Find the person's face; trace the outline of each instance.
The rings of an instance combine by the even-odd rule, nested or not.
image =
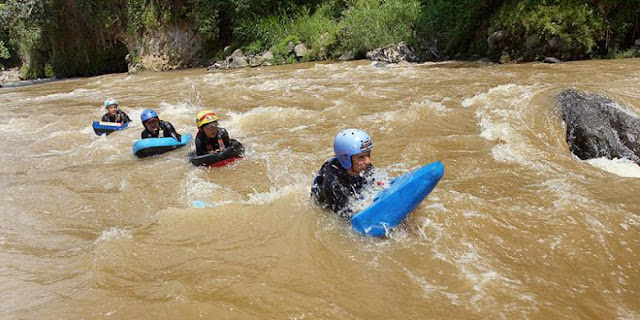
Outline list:
[[[371,151],[367,151],[352,156],[352,168],[349,170],[353,173],[358,174],[365,171],[369,170],[371,167]]]
[[[116,115],[116,113],[118,106],[116,105],[109,105],[107,108],[109,114],[114,115]]]
[[[212,138],[216,137],[217,133],[218,124],[217,122],[213,122],[207,124],[202,127],[201,128],[207,137]]]
[[[154,132],[159,130],[159,119],[157,118],[152,118],[148,120],[144,123],[144,124],[147,129]]]

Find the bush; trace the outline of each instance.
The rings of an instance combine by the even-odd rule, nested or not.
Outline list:
[[[415,30],[418,19],[420,15],[420,2],[413,0],[390,0],[386,1],[376,0],[356,0],[352,7],[347,10],[341,24],[340,41],[344,50],[354,50],[354,54],[359,57],[363,57],[366,52],[376,48],[405,41],[410,43],[415,41]]]
[[[235,34],[249,42],[245,48],[245,52],[256,53],[271,47],[276,47],[273,52],[277,57],[279,49],[284,49],[290,40],[296,44],[301,42],[309,46],[314,59],[328,50],[326,49],[335,46],[338,23],[332,15],[334,11],[331,2],[319,7],[313,14],[308,7],[297,7],[290,12],[284,11],[274,15],[260,18],[243,20],[235,29]],[[284,58],[283,62],[291,59]]]
[[[603,19],[605,32],[604,39],[600,41],[600,53],[605,54],[614,54],[621,49],[626,49],[630,48],[634,41],[640,37],[640,0],[600,0],[596,10],[599,16]]]
[[[18,50],[22,60],[23,60],[23,65],[21,69],[21,77],[24,79],[33,79],[40,78],[44,76],[45,47],[42,40],[42,29],[35,26],[29,26],[21,23],[16,28],[15,36],[19,39],[19,41],[15,40],[18,44]]]
[[[46,64],[44,68],[44,73],[45,77],[50,78],[56,77],[55,76],[56,74],[54,68],[50,64]]]
[[[501,8],[492,21],[491,31],[500,30],[508,30],[520,44],[525,44],[522,40],[531,35],[536,34],[540,35],[542,40],[548,40],[554,37],[558,37],[564,41],[570,50],[575,52],[579,55],[592,53],[598,41],[604,38],[603,20],[595,15],[592,8],[576,0],[569,1],[549,0],[537,0],[517,1],[513,0]]]
[[[444,55],[459,55],[484,54],[486,50],[486,30],[489,25],[489,19],[502,4],[505,0],[491,0],[487,1],[465,0],[452,1],[448,0],[431,0],[424,3],[422,13],[419,20],[418,35],[419,40],[422,44],[434,47]]]
[[[620,51],[616,51],[606,55],[604,58],[611,59],[622,59],[635,58],[640,57],[640,51],[637,49],[628,49],[626,50]]]
[[[289,36],[279,42],[272,47],[272,53],[274,57],[272,62],[278,64],[289,63],[293,63],[297,61],[295,55],[290,53],[292,51],[288,50],[293,48],[290,46],[300,43],[300,40],[295,36]]]
[[[5,46],[4,41],[0,40],[0,58],[3,59],[9,59],[11,56],[7,47]]]

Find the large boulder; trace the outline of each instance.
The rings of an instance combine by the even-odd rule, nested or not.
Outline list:
[[[373,61],[380,61],[386,63],[398,63],[403,61],[412,62],[419,62],[419,58],[415,54],[412,48],[410,48],[405,42],[401,42],[396,45],[391,45],[381,48],[375,49],[366,53],[366,58]]]
[[[506,30],[500,30],[492,33],[487,37],[487,55],[492,56],[504,50],[507,45],[509,37],[509,32]]]
[[[565,90],[559,94],[557,100],[565,122],[567,134],[566,140],[572,152],[582,160],[604,157],[611,159],[616,158],[626,158],[640,164],[640,118],[622,106],[606,97],[600,95],[583,93],[573,90]]]
[[[543,61],[544,63],[551,64],[559,63],[562,62],[558,59],[554,57],[546,57]]]
[[[268,66],[271,65],[271,61],[275,58],[271,50],[268,50],[268,51],[260,53],[250,57],[249,59],[249,63],[251,67],[256,67],[266,65],[264,66]]]
[[[338,58],[339,61],[348,61],[353,60],[355,59],[355,55],[353,50],[347,50],[339,57]]]
[[[228,68],[241,68],[249,66],[249,62],[242,51],[243,50],[237,49],[226,59]]]
[[[304,57],[309,54],[309,49],[302,43],[298,43],[300,44],[295,45],[293,49],[294,52],[297,59],[300,59]]]

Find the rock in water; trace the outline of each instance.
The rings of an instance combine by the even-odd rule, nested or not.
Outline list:
[[[571,151],[582,160],[594,158],[606,157],[610,159],[617,158],[626,158],[640,164],[640,118],[609,98],[600,95],[583,93],[573,90],[566,90],[559,93],[557,100],[566,125],[567,135],[566,139]]]
[[[562,62],[558,59],[554,57],[547,57],[542,61],[545,63],[552,64],[559,63]]]

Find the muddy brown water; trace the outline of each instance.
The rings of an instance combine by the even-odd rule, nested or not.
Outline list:
[[[606,95],[636,114],[640,113],[640,59],[545,64],[491,65],[452,62],[376,67],[369,62],[315,63],[209,73],[201,69],[160,73],[116,74],[0,90],[0,188],[0,317],[4,319],[377,319],[540,319],[563,318],[598,319],[640,319],[640,167],[625,160],[580,160],[570,154],[564,138],[564,126],[555,101],[558,91],[569,88]],[[394,230],[387,239],[365,238],[354,233],[347,224],[311,204],[308,194],[313,175],[332,152],[332,139],[339,130],[351,127],[361,128],[373,136],[373,164],[391,177],[440,159],[446,167],[443,180],[400,229]],[[195,133],[195,115],[204,105],[220,113],[220,124],[247,147],[247,158],[229,167],[209,170],[191,167],[184,158],[192,146],[138,161],[130,149],[142,130],[138,117],[144,108],[153,108],[182,133]],[[104,113],[100,106],[106,97],[117,97],[123,110],[134,119],[131,129],[98,138],[89,125]],[[193,208],[195,200],[208,202],[213,207]]]

